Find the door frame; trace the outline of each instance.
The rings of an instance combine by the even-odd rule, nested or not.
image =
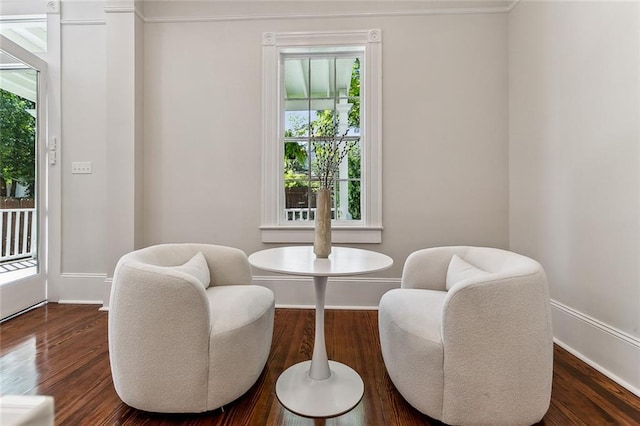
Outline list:
[[[36,106],[37,111],[36,120],[36,195],[35,200],[37,223],[36,239],[37,243],[36,256],[38,264],[37,273],[5,284],[1,287],[4,294],[7,290],[12,293],[11,297],[2,297],[0,303],[0,321],[10,317],[24,310],[47,300],[47,249],[48,243],[47,220],[47,116],[47,62],[0,34],[0,49],[38,72],[37,77],[38,100]]]

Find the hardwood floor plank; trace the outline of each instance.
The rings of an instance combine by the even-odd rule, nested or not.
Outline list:
[[[49,304],[0,324],[0,394],[45,394],[55,396],[56,425],[205,425],[228,426],[298,425],[303,426],[328,425],[332,426],[373,425],[396,426],[443,425],[411,407],[396,390],[386,372],[380,349],[376,311],[348,311],[326,310],[325,329],[327,349],[330,358],[348,365],[360,374],[365,384],[364,397],[354,409],[344,415],[329,419],[310,419],[295,415],[282,407],[275,396],[275,386],[278,376],[292,364],[310,359],[313,351],[315,315],[313,310],[291,309],[276,309],[272,349],[265,369],[255,385],[242,397],[220,410],[197,414],[156,414],[135,410],[122,403],[114,389],[110,371],[107,335],[108,315],[94,306]],[[551,405],[541,425],[640,425],[640,399],[556,345],[554,349],[554,375]]]

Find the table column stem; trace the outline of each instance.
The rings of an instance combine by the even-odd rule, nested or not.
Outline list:
[[[325,344],[324,321],[324,313],[325,297],[327,280],[327,276],[314,276],[314,281],[316,301],[315,322],[315,327],[314,348],[309,375],[312,379],[319,380],[327,379],[331,376]]]

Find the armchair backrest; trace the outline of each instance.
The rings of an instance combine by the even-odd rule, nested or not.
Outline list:
[[[207,262],[210,272],[210,286],[225,285],[239,285],[250,284],[252,280],[251,269],[246,254],[241,250],[236,248],[218,245],[189,243],[179,243],[177,244],[161,244],[137,250],[122,257],[119,264],[135,260],[144,263],[159,266],[177,266],[185,263],[198,252],[202,252]]]
[[[401,288],[415,288],[445,291],[447,271],[451,258],[455,254],[474,266],[491,274],[498,274],[491,279],[516,275],[528,275],[542,268],[539,263],[532,259],[513,252],[495,248],[467,246],[446,246],[423,249],[413,252],[408,257],[404,266],[401,284]]]

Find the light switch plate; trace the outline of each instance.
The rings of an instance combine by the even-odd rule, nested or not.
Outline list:
[[[91,174],[92,172],[92,163],[90,162],[72,162],[72,174]]]

